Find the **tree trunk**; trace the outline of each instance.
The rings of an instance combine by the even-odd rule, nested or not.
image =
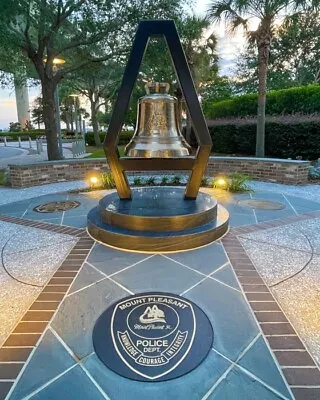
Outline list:
[[[99,134],[99,128],[98,124],[97,115],[96,105],[94,101],[90,100],[91,110],[91,121],[94,135],[95,143],[95,144],[97,147],[101,147],[102,146]]]
[[[191,118],[188,110],[187,109],[186,128],[186,140],[191,146],[191,139],[192,127]]]
[[[265,62],[259,62],[259,78],[258,101],[257,121],[256,144],[256,157],[265,157],[265,120],[266,98],[266,84],[267,70],[267,66]]]
[[[71,115],[70,113],[71,117],[71,131],[74,132],[74,116],[73,105],[71,109]]]
[[[79,124],[78,109],[75,114],[75,132],[77,136],[79,133]]]
[[[43,113],[43,117],[44,121],[47,144],[47,152],[49,160],[57,160],[61,159],[61,157],[58,145],[58,137],[56,116],[55,99],[55,86],[52,80],[45,77],[41,83],[42,89]]]
[[[69,111],[67,108],[65,111],[65,120],[67,132],[70,132],[70,116]]]
[[[81,112],[80,110],[79,117],[79,131],[81,135],[82,133],[82,119]]]
[[[267,74],[269,55],[271,39],[271,30],[269,21],[263,21],[259,28],[260,33],[257,41],[258,49],[258,77],[259,81],[258,94],[257,126],[256,137],[256,157],[265,157],[265,125],[266,103],[266,90]]]

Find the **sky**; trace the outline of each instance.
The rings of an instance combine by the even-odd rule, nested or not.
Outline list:
[[[232,71],[238,54],[243,48],[245,41],[243,34],[239,32],[235,35],[231,36],[226,32],[224,24],[220,24],[212,26],[212,31],[217,35],[218,41],[218,51],[220,58],[220,73],[224,75],[232,75]],[[17,116],[15,98],[14,88],[8,88],[4,89],[0,88],[0,129],[6,130],[8,127],[10,122],[15,122],[18,120]],[[200,15],[204,15],[210,3],[210,0],[196,0],[196,6],[194,9],[196,14]],[[35,98],[40,95],[40,87],[34,87],[29,89],[29,102],[31,107]]]

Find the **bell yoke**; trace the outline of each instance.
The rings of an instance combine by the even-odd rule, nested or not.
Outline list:
[[[159,170],[176,171],[191,171],[190,177],[186,187],[185,194],[185,199],[196,199],[202,179],[211,152],[212,142],[199,102],[192,78],[176,27],[172,20],[140,21],[116,101],[104,143],[104,148],[110,169],[114,178],[118,194],[121,199],[131,199],[132,195],[125,171],[155,171]],[[138,124],[134,138],[127,148],[128,157],[119,157],[117,145],[132,91],[138,75],[141,62],[150,37],[161,36],[166,40],[188,110],[198,144],[198,148],[195,156],[189,156],[189,147],[180,133],[177,120],[179,116],[175,109],[176,99],[168,94],[168,84],[155,84],[147,89],[154,89],[155,93],[150,94],[141,99],[138,110]]]
[[[207,244],[218,239],[227,232],[229,224],[229,214],[209,193],[198,193],[211,151],[212,143],[181,43],[174,22],[169,20],[140,22],[123,78],[104,143],[104,148],[109,166],[118,193],[108,193],[88,215],[88,231],[91,236],[103,243],[122,249],[149,252],[166,252],[191,249]],[[166,39],[179,82],[191,119],[198,146],[194,155],[190,153],[191,148],[182,135],[180,129],[181,112],[176,98],[169,94],[170,84],[153,82],[146,85],[146,95],[139,99],[137,111],[137,123],[133,137],[125,149],[126,157],[120,157],[117,146],[131,94],[135,84],[142,58],[150,36],[162,36]],[[186,188],[162,186],[130,188],[126,171],[159,171],[190,172]],[[152,318],[152,310],[142,317],[144,323]]]

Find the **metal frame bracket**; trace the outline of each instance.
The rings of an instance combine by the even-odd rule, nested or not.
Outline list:
[[[108,130],[103,145],[110,169],[115,181],[116,188],[121,199],[131,199],[131,190],[125,172],[135,170],[191,170],[190,178],[185,191],[185,199],[196,199],[211,151],[212,145],[211,139],[200,105],[194,84],[175,24],[173,20],[145,20],[140,22],[134,39],[132,48],[124,74],[118,96],[116,100]],[[118,139],[122,129],[131,94],[139,72],[139,68],[150,37],[163,36],[166,40],[187,106],[198,143],[198,148],[195,157],[171,158],[120,158],[117,147]]]

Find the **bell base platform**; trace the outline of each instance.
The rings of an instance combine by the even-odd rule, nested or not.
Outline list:
[[[184,197],[184,189],[180,187],[144,187],[132,189],[132,199],[128,200],[121,200],[116,192],[108,195],[99,201],[99,209],[102,222],[126,229],[144,231],[177,231],[197,227],[212,221],[217,215],[217,201],[212,197],[204,193],[199,193],[196,200],[186,200]]]
[[[88,233],[96,240],[110,246],[126,250],[133,250],[143,252],[169,252],[187,250],[203,246],[221,238],[228,231],[229,223],[229,214],[225,208],[217,204],[216,199],[209,195],[200,192],[196,200],[188,200],[184,198],[184,188],[178,187],[151,187],[133,188],[132,193],[132,200],[121,200],[116,193],[111,193],[100,200],[99,205],[90,211],[87,218],[88,226]]]

